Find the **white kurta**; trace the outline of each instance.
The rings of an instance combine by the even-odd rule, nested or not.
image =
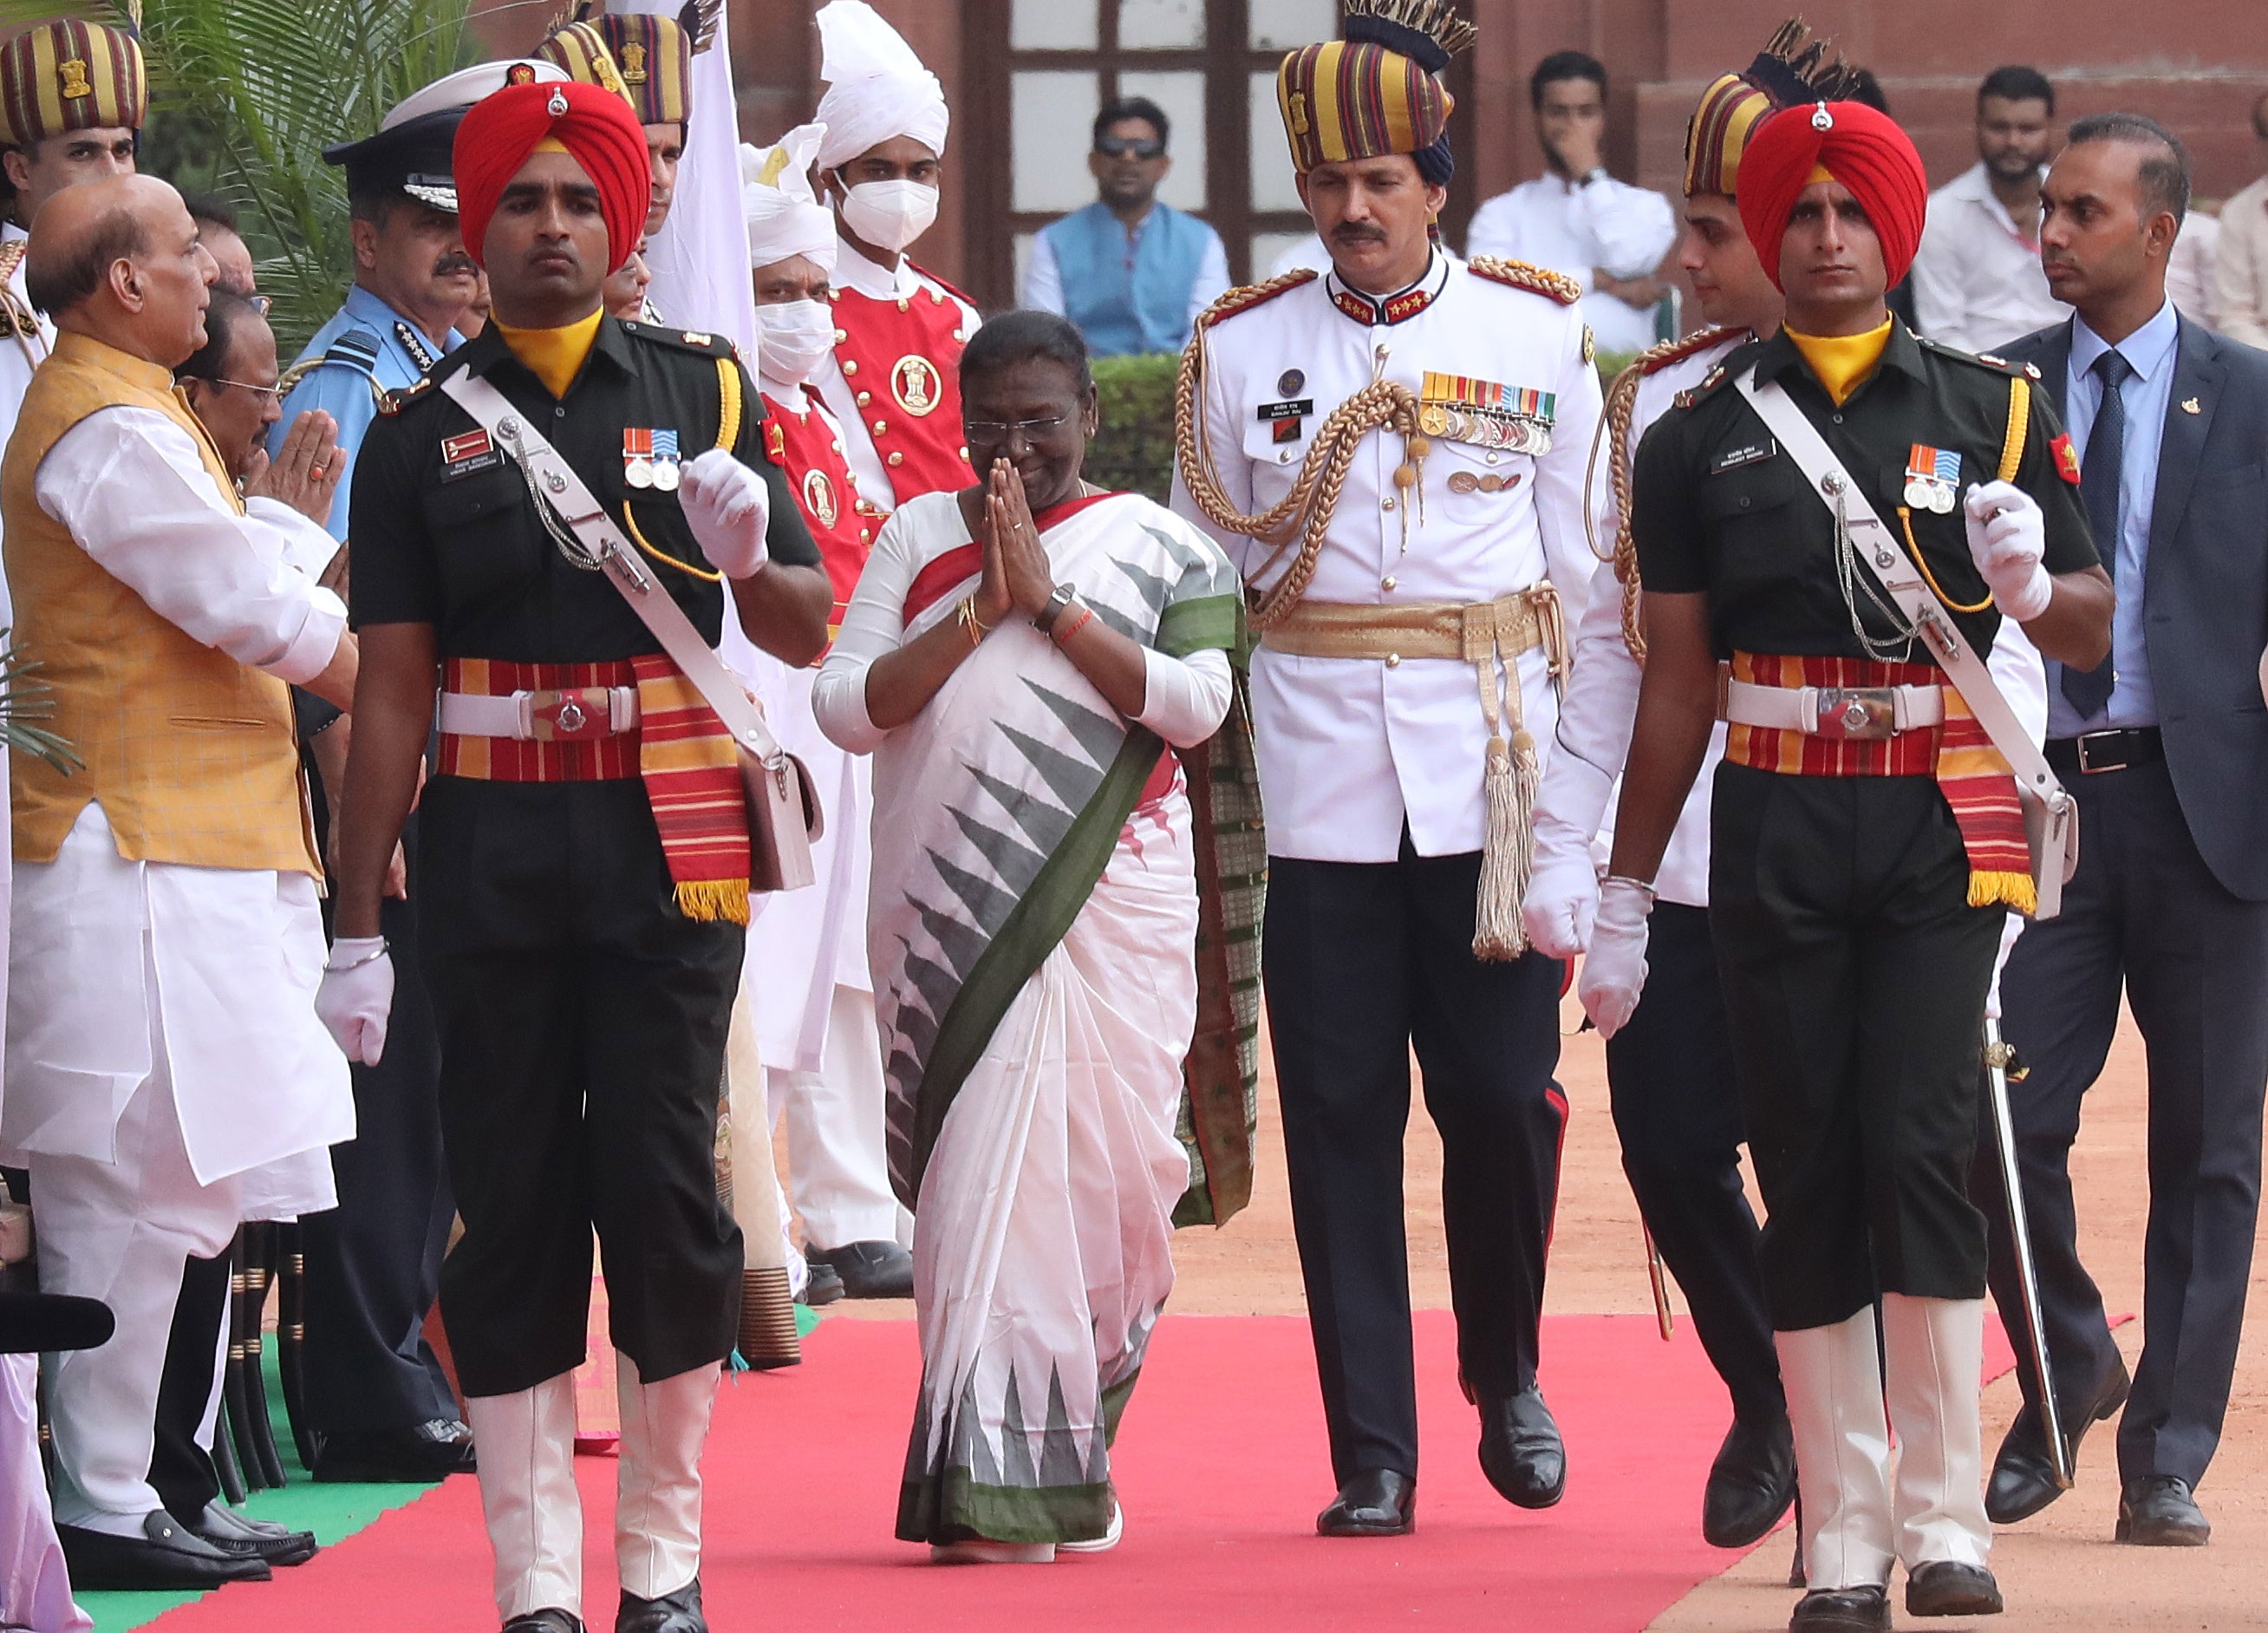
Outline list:
[[[151,862],[98,870],[81,867],[69,843],[55,862],[23,866],[13,914],[6,1075],[0,1116],[7,1143],[18,1150],[109,1162],[117,1118],[151,1069],[149,1018],[154,1009],[169,1061],[183,1137],[197,1179],[204,1184],[353,1136],[353,1109],[345,1061],[313,1013],[323,953],[315,881],[304,875]],[[54,447],[37,473],[37,498],[99,564],[189,635],[289,682],[306,682],[323,671],[344,628],[344,605],[286,559],[321,530],[284,506],[259,499],[239,517],[223,500],[186,432],[151,410],[114,407],[85,419]],[[144,981],[144,937],[154,959],[154,979]]]
[[[1266,510],[1290,491],[1314,432],[1335,407],[1370,383],[1374,369],[1417,391],[1429,369],[1557,396],[1550,449],[1539,457],[1435,437],[1424,465],[1422,514],[1404,519],[1394,476],[1405,454],[1399,435],[1373,432],[1355,452],[1306,595],[1314,602],[1387,605],[1488,602],[1550,580],[1572,624],[1587,600],[1596,564],[1585,533],[1586,466],[1602,398],[1579,311],[1545,296],[1487,280],[1440,252],[1418,288],[1434,293],[1429,305],[1398,323],[1364,325],[1333,304],[1334,275],[1325,275],[1218,322],[1206,332],[1205,429],[1220,489],[1247,515]],[[1471,663],[1445,658],[1384,661],[1292,655],[1262,646],[1252,659],[1251,700],[1271,854],[1319,861],[1374,863],[1395,860],[1405,821],[1418,855],[1439,856],[1480,851],[1485,827],[1483,776],[1488,733]],[[1516,665],[1526,728],[1548,750],[1558,706],[1541,649],[1522,654]],[[1242,573],[1272,582],[1291,552],[1263,571],[1268,549],[1212,527],[1176,477],[1174,508],[1219,539]],[[1312,400],[1298,440],[1278,444],[1264,407],[1287,400]]]
[[[1623,279],[1653,275],[1675,242],[1675,213],[1664,196],[1604,176],[1583,184],[1551,174],[1524,183],[1481,204],[1473,218],[1467,233],[1467,255],[1494,255],[1528,262],[1572,277],[1585,291],[1581,307],[1602,347],[1616,351],[1638,351],[1657,340],[1653,308],[1639,308],[1594,287],[1597,272]]]
[[[834,288],[855,291],[877,300],[910,299],[917,294],[935,291],[949,299],[961,313],[960,336],[965,344],[983,321],[975,308],[949,288],[917,270],[910,260],[902,256],[895,270],[884,269],[838,236],[837,261],[832,279]],[[887,470],[875,447],[854,391],[836,358],[829,356],[810,383],[843,430],[845,458],[862,493],[881,501],[895,492]]]

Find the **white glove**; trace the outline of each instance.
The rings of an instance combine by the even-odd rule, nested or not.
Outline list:
[[[375,1067],[381,1059],[394,989],[394,972],[384,937],[343,938],[334,941],[315,1000],[316,1014],[350,1061]]]
[[[1581,954],[1589,943],[1599,903],[1597,873],[1587,839],[1571,826],[1538,811],[1535,823],[1534,863],[1530,883],[1521,906],[1521,922],[1531,944],[1551,957],[1567,959]]]
[[[1610,1039],[1628,1021],[1638,1003],[1648,970],[1646,956],[1648,937],[1647,920],[1655,899],[1653,890],[1634,880],[1610,876],[1601,887],[1595,922],[1579,984],[1579,995],[1586,1012],[1603,1038]]]
[[[2036,617],[2046,610],[2052,596],[2052,580],[2043,565],[2045,515],[2030,495],[2008,482],[1997,481],[1969,488],[1964,506],[1967,537],[1972,558],[2003,613],[2021,623]]]
[[[768,562],[769,490],[762,476],[725,449],[711,447],[683,466],[678,496],[690,529],[711,564],[731,579],[747,579],[762,569]]]
[[[2029,921],[2022,913],[2010,912],[2001,935],[1992,980],[1988,992],[1984,1013],[1987,1019],[1997,1021],[2001,1018],[2001,978],[2014,944],[2023,932]]]

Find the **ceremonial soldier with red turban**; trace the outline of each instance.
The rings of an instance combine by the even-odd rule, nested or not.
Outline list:
[[[351,1058],[374,1061],[383,1047],[393,972],[379,920],[385,865],[416,792],[438,676],[441,757],[418,806],[428,855],[418,945],[441,1038],[444,1144],[465,1230],[445,1265],[440,1298],[475,1436],[500,1613],[512,1633],[580,1633],[581,1526],[572,1467],[573,1370],[584,1360],[593,1225],[603,1258],[621,1385],[617,1633],[701,1633],[699,1460],[720,1366],[733,1348],[743,1251],[713,1181],[712,1156],[729,1014],[740,980],[751,873],[750,832],[732,735],[583,543],[582,487],[706,643],[716,644],[730,595],[749,638],[790,663],[806,663],[822,646],[831,593],[792,499],[764,458],[765,417],[753,383],[724,342],[604,314],[602,282],[633,250],[651,199],[646,137],[623,99],[593,85],[509,85],[465,115],[453,150],[463,242],[490,273],[494,321],[393,402],[366,438],[354,489],[354,617],[365,642],[340,841],[335,944],[319,1007]]]
[[[1778,331],[1733,351],[1649,430],[1638,453],[1629,507],[1644,595],[1646,661],[1614,839],[1583,981],[1586,1009],[1611,1038],[1639,1002],[1657,872],[1715,725],[1719,660],[1730,660],[1724,757],[1714,776],[1707,900],[1746,1127],[1769,1216],[1758,1252],[1794,1438],[1809,1589],[1790,1623],[1796,1629],[1889,1629],[1891,1565],[1904,1563],[1911,1615],[1982,1615],[1999,1609],[1983,1501],[1979,1408],[1986,1225],[1967,1194],[1988,991],[2007,913],[2038,906],[2012,762],[2037,762],[2000,690],[1975,659],[2009,617],[2048,655],[2090,664],[2106,649],[2112,596],[2091,543],[2059,428],[2022,370],[1920,341],[1888,314],[1883,294],[1910,265],[1926,203],[1923,165],[1903,130],[1863,104],[1822,101],[1769,115],[1740,159],[1737,201],[1747,235],[1786,304]]]

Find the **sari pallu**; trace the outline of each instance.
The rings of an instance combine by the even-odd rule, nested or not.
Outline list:
[[[876,751],[874,868],[868,938],[886,1068],[893,1187],[917,1211],[916,1274],[925,1369],[901,1496],[897,1534],[909,1541],[1066,1541],[1101,1536],[1108,1520],[1108,1445],[1174,1276],[1167,1245],[1174,1218],[1226,1220],[1248,1194],[1261,831],[1242,713],[1234,706],[1216,739],[1178,755],[1117,713],[1038,631],[1014,618],[986,638],[923,711]],[[1236,646],[1239,605],[1233,569],[1211,541],[1138,496],[1106,496],[1036,517],[1054,573],[1120,633],[1171,656]],[[983,567],[952,495],[905,506],[891,522],[919,565],[905,602],[904,640],[953,616]]]

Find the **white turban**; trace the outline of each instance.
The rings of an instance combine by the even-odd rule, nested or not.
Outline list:
[[[815,15],[822,46],[821,76],[829,83],[815,114],[827,132],[818,151],[819,168],[829,172],[884,142],[901,136],[912,137],[942,158],[950,120],[941,85],[898,33],[863,0],[829,0]]]
[[[775,145],[762,150],[744,143],[740,149],[742,207],[752,267],[761,268],[799,255],[807,256],[831,275],[836,265],[838,240],[832,213],[816,201],[809,180],[810,168],[826,137],[826,126],[814,122],[790,130]]]

